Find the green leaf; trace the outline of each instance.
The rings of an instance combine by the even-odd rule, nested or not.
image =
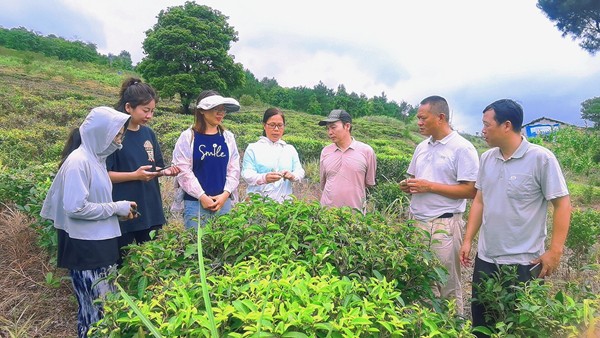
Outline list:
[[[372,323],[369,319],[361,317],[357,317],[359,318],[354,318],[351,322],[352,324],[359,325],[371,325]]]
[[[484,326],[476,326],[478,327],[474,327],[473,330],[475,332],[479,332],[487,335],[491,335],[492,333],[492,331],[488,328]]]
[[[290,331],[292,332],[287,332],[282,335],[281,337],[284,338],[306,338],[310,337],[303,333],[294,331]]]
[[[137,290],[137,294],[139,299],[142,299],[145,291],[148,284],[148,280],[147,276],[142,276],[138,281]]]

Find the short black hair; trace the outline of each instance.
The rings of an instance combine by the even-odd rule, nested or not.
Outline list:
[[[483,111],[484,113],[490,110],[494,110],[495,114],[494,118],[498,124],[505,123],[503,122],[509,121],[511,122],[513,131],[520,132],[522,127],[523,119],[523,111],[522,106],[513,100],[509,99],[500,99],[488,105]]]
[[[424,99],[420,103],[420,105],[425,105],[430,104],[430,112],[436,114],[436,115],[445,114],[446,121],[450,121],[450,113],[449,106],[446,99],[440,96],[434,95],[435,96],[430,96]]]

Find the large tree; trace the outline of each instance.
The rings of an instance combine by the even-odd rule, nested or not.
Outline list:
[[[227,17],[207,6],[199,5],[194,2],[187,2],[182,6],[169,7],[159,13],[157,22],[152,29],[146,31],[146,38],[143,43],[143,49],[147,55],[136,68],[142,76],[162,94],[167,97],[174,97],[177,93],[180,97],[184,113],[190,113],[189,105],[197,96],[201,90],[212,89],[227,94],[242,84],[244,79],[244,70],[242,65],[234,62],[234,57],[228,54],[231,43],[238,40],[237,33],[227,22]]]
[[[596,98],[589,99],[585,101],[581,104],[582,108],[581,109],[581,115],[582,119],[588,120],[594,122],[594,128],[600,129],[600,97],[594,97]]]
[[[563,37],[569,35],[575,40],[579,40],[580,47],[593,55],[600,50],[600,1],[596,0],[538,0],[537,7],[542,10],[551,21],[555,23],[556,27],[562,32]]]

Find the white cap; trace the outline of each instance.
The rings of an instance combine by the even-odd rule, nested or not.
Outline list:
[[[224,105],[226,112],[236,112],[240,110],[240,105],[238,101],[232,98],[226,98],[219,95],[213,95],[204,98],[198,103],[197,108],[204,110],[209,110],[215,107],[220,105]]]

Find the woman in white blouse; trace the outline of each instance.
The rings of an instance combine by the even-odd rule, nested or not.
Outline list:
[[[279,108],[268,108],[263,115],[263,134],[257,142],[249,144],[245,151],[243,159],[242,178],[248,183],[247,194],[256,193],[273,199],[280,202],[292,195],[292,182],[301,180],[305,173],[301,165],[298,154],[295,148],[281,139],[284,133],[285,125],[285,116]]]

